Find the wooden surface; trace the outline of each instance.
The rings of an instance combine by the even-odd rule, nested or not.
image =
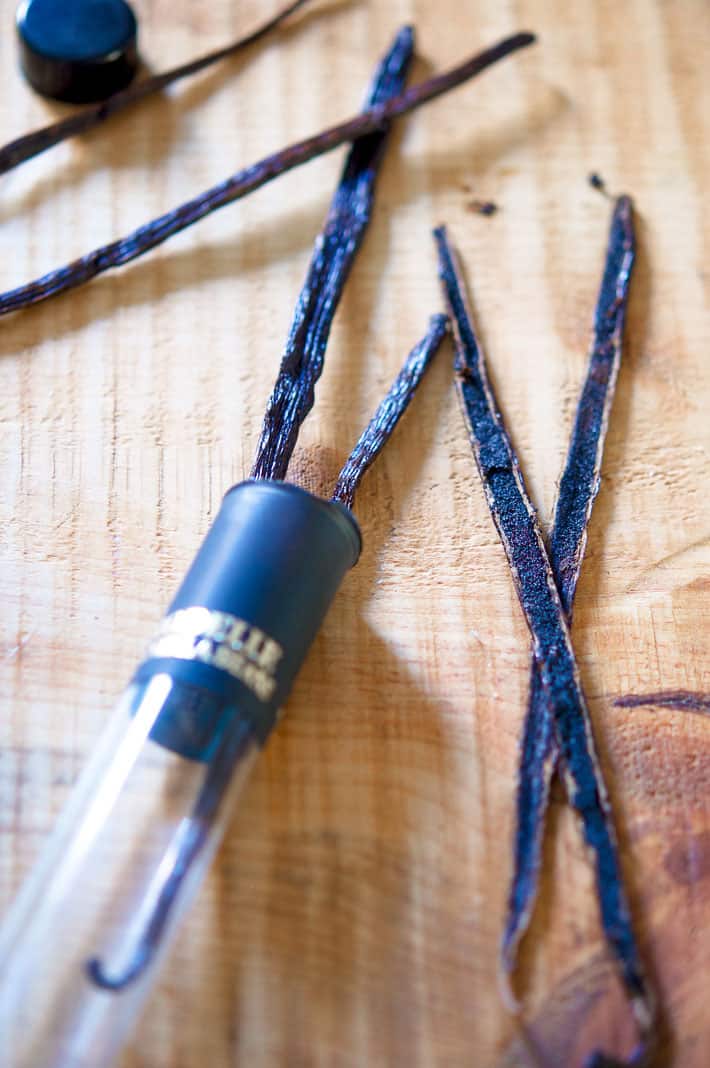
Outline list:
[[[575,616],[574,637],[618,820],[644,951],[659,983],[668,1022],[667,1064],[705,1068],[710,1058],[710,878],[709,721],[698,714],[612,707],[620,693],[676,688],[709,691],[708,318],[708,9],[702,0],[489,4],[456,0],[321,3],[268,46],[2,178],[0,288],[9,288],[142,223],[266,152],[357,110],[376,59],[403,21],[418,27],[418,78],[518,28],[538,30],[541,44],[400,124],[384,168],[373,226],[339,311],[317,400],[292,466],[292,479],[325,494],[371,410],[440,300],[430,229],[445,220],[464,257],[496,385],[540,515],[548,523],[583,371],[610,207],[585,181],[592,169],[637,200],[641,240],[624,362]],[[546,848],[542,898],[523,956],[522,993],[537,1062],[498,996],[496,958],[510,869],[514,783],[529,664],[526,630],[474,468],[454,393],[448,344],[384,458],[366,479],[358,505],[366,550],[330,613],[221,853],[121,1068],[288,1068],[576,1066],[594,1043],[628,1050],[633,1030],[602,942],[589,871],[576,827],[556,794]],[[27,870],[226,489],[248,471],[294,302],[343,157],[337,153],[288,176],[125,269],[0,324],[1,575],[0,904],[6,905]],[[273,9],[273,3],[138,0],[144,55],[156,69],[223,42]],[[0,133],[6,140],[62,111],[39,101],[20,81],[10,26],[15,0],[3,0],[0,42]],[[502,209],[491,219],[470,212],[473,198],[494,199]]]

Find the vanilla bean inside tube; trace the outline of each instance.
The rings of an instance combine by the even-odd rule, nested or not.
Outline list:
[[[635,239],[631,198],[621,195],[614,204],[604,270],[594,318],[593,339],[557,501],[553,526],[549,541],[549,558],[562,605],[571,626],[573,603],[587,540],[587,529],[600,484],[603,450],[622,352],[623,333],[635,252]],[[514,863],[506,926],[501,949],[502,967],[507,974],[514,970],[518,945],[529,924],[539,877],[545,816],[558,755],[553,716],[534,654],[530,674],[530,686],[519,773]]]
[[[632,1063],[642,1063],[653,1035],[655,1015],[654,1000],[645,975],[632,924],[608,796],[594,744],[590,721],[563,607],[535,511],[526,492],[518,461],[504,426],[488,377],[484,356],[473,325],[462,281],[444,229],[436,230],[441,280],[454,331],[457,382],[473,451],[491,514],[506,552],[522,608],[529,627],[545,693],[553,713],[555,734],[561,757],[561,768],[569,801],[578,814],[595,871],[597,894],[604,932],[634,1012],[641,1040]],[[595,1054],[593,1064],[614,1064],[603,1054]]]
[[[124,237],[98,248],[60,268],[24,285],[0,294],[0,315],[4,315],[50,298],[87,282],[101,273],[133,261],[168,239],[222,207],[242,198],[277,177],[341,145],[382,129],[391,121],[450,91],[510,54],[533,43],[536,39],[532,33],[522,32],[505,39],[454,68],[410,88],[389,102],[375,106],[358,116],[287,147],[238,172],[222,182]]]
[[[319,236],[298,301],[278,376],[266,412],[251,478],[284,479],[302,423],[313,406],[315,385],[322,372],[325,352],[333,320],[347,279],[370,220],[377,177],[388,139],[389,127],[357,140],[350,150],[322,232]],[[402,91],[413,55],[414,33],[410,27],[404,27],[397,35],[389,51],[377,68],[365,107],[379,106]]]

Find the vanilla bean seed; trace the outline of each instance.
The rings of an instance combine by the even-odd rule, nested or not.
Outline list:
[[[510,54],[533,43],[536,39],[532,33],[522,32],[509,37],[469,59],[460,65],[415,86],[388,102],[285,148],[248,167],[175,209],[148,223],[124,237],[101,247],[42,277],[0,295],[0,316],[42,301],[86,282],[106,271],[132,261],[216,210],[243,197],[277,177],[345,143],[382,129],[392,120],[450,91]]]
[[[587,529],[600,484],[603,450],[621,357],[623,334],[635,249],[632,206],[629,196],[620,196],[614,204],[603,276],[595,312],[593,340],[564,470],[560,484],[548,552],[562,605],[571,626],[573,602],[587,540]],[[543,832],[551,782],[557,764],[558,750],[554,734],[554,720],[536,661],[533,657],[519,773],[514,865],[501,957],[504,971],[509,974],[514,969],[518,945],[529,923],[539,878]]]
[[[346,281],[370,220],[377,176],[388,138],[389,127],[356,140],[350,151],[323,230],[317,239],[314,252],[299,299],[276,383],[266,411],[251,478],[284,479],[302,423],[313,406],[315,385],[321,373],[330,330]],[[413,55],[414,33],[409,26],[398,33],[390,50],[378,67],[365,106],[374,108],[402,92]]]
[[[497,213],[500,207],[493,201],[485,201],[474,199],[468,203],[467,207],[470,212],[489,217]]]
[[[440,275],[454,331],[457,382],[473,451],[491,514],[502,541],[531,636],[547,699],[553,709],[556,739],[560,749],[563,778],[569,800],[579,817],[595,869],[596,887],[604,933],[634,1012],[641,1039],[635,1063],[645,1056],[655,1020],[653,998],[645,976],[632,925],[608,797],[594,745],[590,720],[562,604],[537,517],[526,491],[516,455],[506,431],[490,383],[480,343],[476,337],[462,282],[443,227],[436,231]],[[593,1060],[597,1065],[613,1063],[597,1053]]]

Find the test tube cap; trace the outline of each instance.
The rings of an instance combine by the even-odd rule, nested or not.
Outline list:
[[[137,42],[137,23],[134,13],[125,0],[24,0],[17,9],[16,22],[20,51],[21,68],[28,82],[41,95],[64,101],[78,103],[102,100],[129,85],[138,67]]]
[[[135,678],[141,682],[158,673],[167,673],[178,684],[223,700],[209,718],[193,703],[164,713],[151,736],[166,747],[198,759],[207,759],[230,714],[230,707],[250,721],[257,737],[263,742],[274,724],[312,642],[347,571],[358,561],[361,545],[359,529],[352,513],[341,503],[321,499],[290,483],[251,479],[230,489]],[[224,720],[219,707],[226,709]]]

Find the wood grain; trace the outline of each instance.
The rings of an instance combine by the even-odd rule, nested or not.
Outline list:
[[[420,76],[521,27],[539,32],[540,45],[401,124],[385,163],[374,221],[337,318],[324,375],[291,472],[310,489],[324,492],[439,298],[430,229],[445,220],[464,258],[495,381],[534,498],[548,524],[582,377],[610,207],[585,181],[591,169],[634,196],[641,222],[641,244],[623,365],[575,614],[574,640],[616,810],[645,953],[660,985],[667,1016],[667,1063],[677,1068],[706,1068],[710,1041],[706,1003],[710,972],[710,721],[668,710],[613,708],[615,696],[649,689],[710,690],[708,600],[710,565],[707,293],[710,227],[702,196],[710,177],[707,66],[710,20],[703,0],[484,3],[323,0],[266,48],[205,75],[76,143],[59,147],[2,179],[0,287],[5,290],[139,224],[266,152],[354,112],[373,67],[400,23],[417,25]],[[362,487],[359,505],[366,551],[333,607],[211,875],[120,1068],[415,1066],[421,1068],[576,1066],[594,1042],[622,1052],[632,1041],[631,1023],[602,944],[589,870],[577,830],[563,805],[553,802],[542,897],[524,953],[525,1030],[507,1015],[497,993],[496,959],[509,878],[515,773],[528,676],[528,637],[479,485],[454,394],[450,350],[444,349],[393,441]],[[300,281],[341,164],[338,153],[291,174],[121,271],[3,323],[0,332],[0,586],[4,607],[0,637],[0,906],[7,904],[44,839],[102,725],[228,486],[248,471]],[[228,39],[270,12],[268,0],[216,5],[199,0],[141,0],[142,52],[156,70]],[[0,136],[7,140],[61,112],[38,99],[20,82],[12,34],[0,34]],[[468,209],[472,200],[496,200],[501,211],[487,219]],[[5,26],[15,3],[1,0]]]

